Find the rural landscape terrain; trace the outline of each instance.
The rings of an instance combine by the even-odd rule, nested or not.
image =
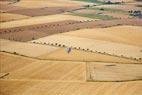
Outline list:
[[[0,0],[0,95],[142,95],[142,0]]]

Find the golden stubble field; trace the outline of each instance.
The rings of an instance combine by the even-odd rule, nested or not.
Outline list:
[[[82,23],[83,27],[86,28],[99,26],[102,27],[110,26],[112,27],[104,28],[82,29],[78,28],[74,31],[70,31],[70,28],[78,26],[78,24],[66,24],[65,29],[59,26],[62,30],[54,30],[59,32],[58,34],[47,36],[43,38],[39,37],[41,39],[37,39],[27,42],[22,42],[14,41],[10,41],[13,39],[7,38],[10,40],[0,39],[0,95],[142,95],[142,73],[141,65],[142,61],[140,60],[142,57],[142,26],[132,26],[135,25],[139,25],[140,19],[134,19],[121,19],[108,21],[98,20],[101,22],[97,22],[98,19],[93,19],[86,17],[77,16],[73,16],[65,12],[62,8],[80,8],[86,5],[91,5],[96,3],[91,3],[72,0],[21,0],[15,3],[0,0],[1,9],[0,7],[1,15],[1,21],[7,21],[0,23],[0,29],[5,32],[0,32],[12,37],[8,32],[18,32],[18,34],[26,36],[33,36],[32,32],[39,32],[43,35],[48,32],[52,32],[52,28],[46,31],[47,28],[40,29],[35,31],[27,30],[21,34],[22,30],[19,27],[26,27],[30,26],[33,28],[42,27],[45,25],[39,25],[48,23],[49,25],[54,23],[55,25],[64,24],[60,21],[77,21]],[[60,8],[61,14],[36,16],[32,17],[21,15],[17,12],[5,13],[12,11],[18,11],[26,9],[29,11],[28,8],[32,10],[37,8],[39,10],[37,12],[45,9]],[[108,8],[125,11],[134,9],[138,10],[142,9],[136,5],[138,4],[129,3],[131,4],[113,5],[105,5],[93,6],[99,8]],[[129,18],[129,16],[118,14],[109,13],[106,15],[110,15],[114,17]],[[66,47],[73,47],[70,53],[67,54]],[[112,26],[117,24],[119,22],[126,25],[117,26],[113,27]],[[133,0],[122,0],[125,2],[133,2]],[[64,30],[69,31],[65,33],[61,31]],[[31,12],[31,16],[35,12]],[[16,31],[18,27],[20,31]],[[14,35],[16,36],[21,37],[18,35]],[[7,29],[9,29],[7,34]],[[111,0],[116,1],[118,0]]]
[[[141,47],[142,45],[141,40],[142,42],[142,30],[141,26],[132,26],[125,25],[121,26],[117,26],[108,28],[102,28],[86,29],[81,30],[66,32],[68,33],[63,33],[63,35],[67,35],[79,37],[89,38],[94,39],[107,41],[111,42],[120,43],[132,45],[139,46]]]
[[[81,62],[62,61],[54,61],[38,60],[30,58],[23,57],[10,54],[0,53],[1,61],[0,65],[1,67],[1,73],[9,73],[9,75],[3,79],[27,79],[35,80],[33,79],[40,80],[61,80],[78,81],[85,81],[85,64]]]
[[[78,30],[74,32],[63,33],[61,34],[57,34],[31,41],[32,42],[47,43],[47,44],[49,43],[65,45],[65,46],[70,47],[76,48],[87,49],[94,51],[101,52],[105,54],[106,53],[113,55],[123,56],[131,58],[138,58],[136,59],[142,58],[141,49],[141,37],[142,39],[141,27],[129,26],[119,26],[117,27],[113,27],[101,29],[97,29],[83,30]],[[134,31],[137,29],[137,32]],[[132,41],[130,39],[131,37]],[[119,29],[120,27],[120,31]]]
[[[43,61],[30,58],[23,57],[11,54],[1,52],[0,55],[1,59],[2,59],[0,64],[1,68],[2,68],[1,73],[9,73],[9,75],[5,76],[6,77],[0,79],[0,89],[1,87],[0,93],[3,95],[22,95],[20,94],[27,95],[37,95],[42,94],[51,95],[60,95],[58,94],[67,95],[95,95],[112,95],[116,93],[115,95],[120,95],[118,94],[125,95],[141,95],[142,91],[141,93],[142,82],[140,81],[119,82],[86,82],[86,63],[82,62],[61,61],[49,61],[43,60]],[[101,70],[97,65],[98,70]],[[98,65],[102,63],[97,63]],[[108,74],[110,75],[114,76],[112,74]]]
[[[48,23],[61,21],[70,20],[80,21],[95,20],[93,19],[85,17],[75,16],[74,16],[63,14],[58,14],[56,15],[42,16],[33,17],[28,19],[19,20],[15,21],[5,22],[0,24],[0,28],[3,29],[16,27],[25,26],[31,25],[40,24]]]
[[[5,13],[1,13],[0,16],[0,22],[4,22],[17,20],[30,18],[30,16],[28,16],[17,14]]]
[[[36,57],[44,54],[49,53],[57,49],[58,49],[58,47],[46,46],[35,44],[29,43],[19,42],[7,40],[1,39],[0,42],[1,47],[0,50],[2,51],[11,52],[9,53],[14,53],[26,56],[32,57]]]
[[[28,43],[26,42],[19,42],[11,41],[2,39],[0,40],[1,44],[1,48],[0,50],[5,52],[9,52],[10,53],[19,55],[24,56],[46,60],[54,60],[71,61],[92,61],[90,62],[95,61],[106,62],[110,62],[125,63],[123,64],[128,63],[141,63],[141,62],[134,60],[123,58],[114,56],[106,55],[108,54],[103,54],[92,52],[84,51],[82,50],[72,49],[72,51],[68,54],[65,49],[66,49],[65,47],[61,47],[53,46],[45,44],[37,44],[29,42]]]
[[[32,8],[47,7],[47,6],[50,7],[63,7],[67,6],[72,7],[81,6],[90,4],[94,4],[92,3],[84,2],[69,0],[22,0],[18,3],[14,4],[14,6],[24,7],[28,8]]]
[[[134,81],[142,79],[142,72],[141,74],[142,70],[142,65],[140,64],[126,64],[106,63],[92,62],[88,62],[87,67],[87,80],[90,81],[129,81],[134,80]]]

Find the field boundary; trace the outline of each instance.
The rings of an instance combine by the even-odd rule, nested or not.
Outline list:
[[[12,55],[24,57],[33,59],[37,60],[48,61],[61,61],[74,62],[100,62],[111,63],[124,64],[137,64],[141,65],[142,63],[127,63],[117,62],[113,62],[99,61],[87,61],[73,60],[62,60],[48,59],[43,59],[35,57],[25,56],[27,55],[22,55],[17,53],[13,53],[5,51],[0,51],[1,52],[7,53]]]

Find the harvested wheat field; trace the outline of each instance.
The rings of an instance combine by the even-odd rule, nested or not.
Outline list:
[[[37,58],[47,60],[54,60],[71,61],[92,61],[90,62],[94,61],[109,62],[126,63],[142,63],[140,62],[139,61],[126,58],[123,58],[115,56],[108,55],[106,54],[96,53],[80,50],[72,49],[72,51],[69,55],[65,50],[65,48],[61,48],[53,46],[45,45],[47,44],[42,45],[41,43],[37,44],[31,43],[25,43],[12,41],[6,40],[1,40],[0,42],[1,48],[0,50],[6,52],[12,53],[18,55],[24,56]],[[37,51],[38,52],[33,52],[33,51]]]
[[[31,18],[28,16],[16,14],[6,13],[1,13],[0,16],[0,22],[4,22],[17,20]]]
[[[79,50],[73,49],[72,50],[70,53],[67,53],[65,50],[65,48],[62,48],[58,49],[52,52],[39,56],[38,58],[43,59],[57,60],[68,61],[80,61],[95,62],[93,61],[102,62],[111,62],[122,63],[126,64],[124,63],[133,63],[131,64],[136,63],[142,63],[142,62],[141,62],[134,60],[123,58],[114,56],[106,55],[107,54],[94,53],[86,51]]]
[[[34,17],[27,19],[20,20],[16,21],[7,22],[3,23],[2,22],[0,26],[1,30],[3,28],[8,28],[17,27],[30,25],[39,24],[48,23],[60,21],[69,20],[73,20],[77,21],[84,20],[91,20],[93,19],[83,17],[75,16],[67,15],[59,14],[57,15],[43,16]]]
[[[21,80],[14,80],[10,79],[8,80],[0,80],[0,85],[1,89],[4,89],[0,92],[4,95],[8,95],[10,92],[10,95],[21,95],[18,93],[22,93],[24,95],[39,95],[47,93],[45,94],[48,95],[82,95],[114,95],[115,92],[115,95],[141,95],[142,91],[141,90],[142,85],[142,81],[126,82],[88,82],[90,83],[82,82],[70,82],[46,81],[41,81]]]
[[[88,63],[87,66],[87,80],[90,81],[125,81],[138,80],[142,79],[142,65],[136,64],[124,64],[108,63],[102,63],[96,62],[94,63]]]
[[[75,31],[71,31],[66,33],[62,33],[62,35],[74,36],[79,37],[89,38],[94,39],[108,41],[117,43],[130,44],[128,45],[142,46],[142,30],[141,26],[130,26],[124,25],[122,26],[118,26],[106,28],[100,28],[88,29],[84,29]]]
[[[137,59],[142,58],[141,50],[142,48],[137,46],[123,44],[121,43],[117,43],[106,41],[93,39],[81,37],[69,36],[64,35],[60,34],[58,34],[56,35],[50,36],[41,38],[36,40],[31,41],[31,42],[35,42],[48,43],[46,44],[51,43],[55,44],[55,43],[63,45],[70,47],[74,47],[84,49],[86,50],[87,49],[98,52],[101,52],[105,54],[106,53],[111,55],[115,55],[128,57],[131,58],[129,57],[137,58],[139,58]]]
[[[1,60],[0,64],[1,68],[1,73],[9,73],[9,75],[5,76],[4,79],[6,78],[7,79],[33,79],[41,80],[39,79],[48,80],[63,80],[74,81],[72,80],[79,81],[85,81],[85,63],[81,62],[77,62],[61,61],[48,61],[44,60],[42,61],[30,58],[23,57],[5,53],[0,53]],[[9,63],[10,62],[12,63]]]
[[[3,69],[2,72],[9,72],[9,74],[0,80],[0,88],[4,90],[0,90],[1,95],[20,95],[21,93],[24,95],[33,95],[31,94],[38,95],[44,93],[48,95],[52,94],[53,95],[57,95],[62,93],[64,95],[77,95],[75,94],[84,95],[111,95],[115,92],[118,95],[121,93],[121,95],[129,94],[132,95],[141,95],[141,93],[142,93],[140,89],[142,86],[142,82],[140,81],[120,82],[86,82],[83,80],[87,77],[85,77],[85,63],[77,62],[71,62],[65,61],[67,62],[59,61],[44,61],[34,60],[30,58],[21,57],[19,56],[5,53],[1,53],[0,56],[3,57],[2,60],[1,64],[6,64],[2,68],[7,68],[6,63],[9,67],[8,71],[7,71]],[[30,61],[25,64],[23,63],[17,64],[21,61],[22,62],[22,60],[28,61],[29,60]],[[12,61],[11,65],[9,65],[9,61],[8,60]],[[19,62],[15,63],[16,59]],[[104,66],[99,63],[97,64],[99,65]],[[6,61],[4,57],[8,59]],[[22,66],[17,66],[20,65]]]
[[[29,58],[29,59],[24,57],[16,56],[11,54],[5,53],[0,52],[0,59],[1,57],[0,64],[0,69],[1,67],[0,73],[10,73],[16,70],[18,70],[18,69],[23,67],[35,61],[35,60]]]
[[[141,13],[142,8],[140,0],[70,0],[0,0],[0,95],[142,95],[142,22],[142,11]]]
[[[48,7],[46,6],[51,7],[67,7],[65,6],[73,7],[85,5],[92,4],[92,3],[83,2],[70,0],[39,0],[41,1],[37,0],[22,0],[19,2],[14,4],[14,6],[16,6],[28,8],[37,8]]]
[[[5,40],[1,39],[0,42],[1,47],[0,50],[3,51],[10,52],[11,53],[23,55],[31,57],[36,57],[44,54],[48,52],[51,52],[57,49],[58,49],[58,47],[46,46],[36,44],[28,43],[14,42],[16,41]]]

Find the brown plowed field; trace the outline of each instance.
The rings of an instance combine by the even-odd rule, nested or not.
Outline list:
[[[13,13],[18,14],[30,16],[35,16],[48,15],[58,14],[63,13],[69,11],[71,11],[78,8],[76,7],[71,7],[73,8],[69,7],[43,7],[45,8],[40,8],[26,9],[16,10],[8,11],[9,13]]]
[[[78,21],[73,21],[69,20],[71,21],[63,21],[51,23],[36,25],[26,26],[8,29],[1,30],[0,38],[12,40],[21,41],[29,41],[35,39],[36,39],[47,36],[53,34],[64,32],[72,30],[69,28],[67,28],[65,27],[71,24],[78,23]]]
[[[54,23],[41,24],[26,26],[17,27],[16,29],[16,27],[14,28],[0,29],[0,37],[6,39],[22,41],[27,41],[32,40],[34,34],[38,36],[35,36],[35,39],[41,38],[41,37],[53,34],[58,33],[66,32],[80,29],[88,28],[103,27],[107,27],[119,25],[135,25],[142,26],[142,20],[140,19],[120,19],[118,20],[114,20],[104,21],[98,20],[100,21],[83,21],[85,22],[81,21],[71,21],[73,20],[68,21],[52,22]],[[30,35],[26,34],[29,36],[22,35],[25,33],[28,33],[28,31],[30,31],[29,33]],[[15,36],[15,35],[19,35],[20,36]],[[30,32],[33,31],[35,32]],[[47,35],[42,35],[45,34]],[[10,33],[10,37],[9,35]]]
[[[5,12],[17,10],[25,9],[25,8],[17,6],[12,6],[8,4],[4,4],[0,3],[0,12]]]

